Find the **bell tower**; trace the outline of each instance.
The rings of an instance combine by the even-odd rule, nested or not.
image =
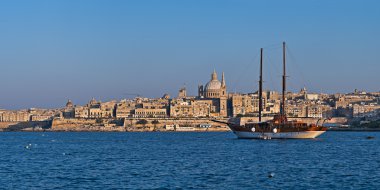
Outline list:
[[[220,93],[220,116],[225,117],[229,116],[228,115],[227,106],[227,99],[228,97],[226,88],[226,84],[224,72],[222,74],[221,86]]]

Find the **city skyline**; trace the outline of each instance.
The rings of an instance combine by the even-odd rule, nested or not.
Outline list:
[[[225,72],[228,92],[247,93],[257,91],[259,48],[264,47],[264,89],[279,91],[281,83],[280,71],[281,63],[281,42],[286,41],[289,47],[289,91],[298,91],[305,86],[312,92],[320,93],[351,92],[355,89],[375,92],[380,90],[377,83],[380,66],[376,50],[380,40],[377,35],[380,31],[377,21],[380,16],[379,5],[377,1],[358,2],[354,1],[294,1],[290,2],[272,1],[267,2],[243,1],[206,1],[198,2],[184,1],[180,3],[173,1],[114,1],[110,4],[103,1],[33,1],[9,1],[0,3],[0,15],[3,28],[0,38],[0,78],[2,85],[0,100],[0,109],[17,109],[35,107],[48,108],[61,107],[69,99],[78,104],[84,104],[92,97],[103,100],[131,98],[125,94],[140,94],[145,97],[160,97],[166,93],[176,97],[179,88],[186,84],[189,95],[197,95],[197,86],[208,81],[210,73],[215,69],[218,73]]]

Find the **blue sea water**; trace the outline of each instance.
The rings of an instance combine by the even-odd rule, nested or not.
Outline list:
[[[206,133],[162,133],[158,132],[144,133],[79,133],[63,132],[59,133],[47,132],[43,133],[17,132],[2,132],[0,136],[0,189],[380,189],[380,132],[327,132],[317,139],[309,140],[239,140],[231,133],[226,132]],[[374,139],[367,139],[366,136],[374,136]]]

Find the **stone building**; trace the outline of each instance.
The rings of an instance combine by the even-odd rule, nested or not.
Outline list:
[[[74,105],[71,100],[68,100],[64,109],[62,112],[62,116],[65,118],[75,118],[75,112]]]
[[[165,108],[151,108],[153,109],[147,108],[138,108],[134,110],[136,111],[135,112],[133,116],[133,117],[138,118],[163,118],[168,117],[167,113],[167,109]]]
[[[290,104],[285,107],[286,113],[287,116],[290,117],[307,117],[307,106],[305,106],[301,104]]]
[[[380,112],[380,105],[379,105],[376,103],[363,104],[365,103],[361,104],[355,104],[353,105],[351,111],[352,109],[352,116],[357,118],[364,117],[377,117]]]
[[[13,111],[5,110],[0,112],[0,122],[25,122],[30,120],[30,114],[25,110],[17,111]]]
[[[89,110],[87,106],[76,106],[74,109],[75,118],[89,118]]]
[[[288,103],[286,107],[286,113],[288,117],[298,117],[319,118],[329,118],[333,116],[332,108],[330,106],[317,101],[300,101],[296,102],[292,101],[288,101]]]
[[[157,117],[161,118],[168,117],[169,99],[160,98],[158,99],[147,99],[136,102],[135,110],[133,112],[133,117],[140,118],[144,118]]]
[[[266,103],[264,109],[264,114],[267,114],[272,115],[279,114],[280,112],[280,108],[281,110],[280,105],[281,105],[280,100],[270,99],[269,99],[264,103]]]
[[[7,111],[3,109],[0,109],[0,123],[2,120],[2,114]]]
[[[236,117],[238,115],[246,115],[254,113],[253,94],[232,94],[230,95],[231,105],[231,112],[232,116]]]
[[[136,106],[136,103],[132,101],[123,100],[118,103],[117,102],[116,109],[116,118],[125,118],[132,117]]]
[[[74,112],[75,118],[111,118],[115,117],[115,113],[116,101],[112,101],[103,103],[97,101],[93,98],[87,105],[83,106],[78,106],[74,107]]]
[[[184,87],[180,89],[178,94],[178,98],[186,98],[187,96],[187,94],[186,87]]]
[[[58,109],[43,109],[31,108],[28,110],[30,117],[30,121],[44,121],[51,120],[55,117],[57,117],[61,115],[62,113],[62,111]]]
[[[243,115],[258,115],[259,109],[259,99],[258,92],[250,94],[234,94],[230,95],[230,98],[231,104],[230,108],[232,112],[232,116]],[[262,101],[263,105],[262,114],[265,115],[271,115],[279,113],[280,109],[280,100],[278,100],[278,93],[277,93],[273,91],[264,91],[262,95]]]
[[[100,104],[101,116],[104,118],[111,118],[115,117],[115,111],[116,103],[118,103],[114,100],[112,101],[101,103]]]
[[[321,106],[317,105],[309,105],[311,106],[307,106],[307,117],[316,118],[322,118],[323,114],[322,115],[322,110]]]
[[[211,75],[211,79],[205,86],[201,85],[199,85],[198,90],[198,99],[201,100],[212,100],[213,105],[211,108],[211,115],[215,117],[227,117],[228,115],[227,98],[228,100],[227,88],[224,73],[222,73],[222,77],[221,81],[218,80],[217,73],[214,71]],[[214,107],[215,109],[212,108]]]
[[[186,99],[176,99],[171,101],[170,106],[170,117],[209,117],[211,114],[212,104],[212,100],[206,100]]]

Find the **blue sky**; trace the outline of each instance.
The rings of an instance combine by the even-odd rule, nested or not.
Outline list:
[[[220,74],[225,72],[229,92],[249,92],[257,90],[259,49],[264,46],[264,71],[265,89],[280,90],[281,78],[281,42],[286,41],[289,49],[288,62],[289,90],[297,91],[305,85],[311,92],[350,92],[356,88],[371,91],[379,91],[380,3],[375,0],[352,1],[324,0],[292,0],[288,1],[276,0],[259,1],[249,0],[172,0],[101,1],[91,0],[66,0],[26,1],[12,0],[0,2],[0,108],[15,109],[34,107],[62,107],[69,98],[76,104],[84,104],[92,97],[105,101],[113,99],[132,98],[129,94],[137,93],[147,97],[159,97],[166,92],[175,97],[179,88],[186,83],[188,94],[196,95],[197,85],[207,83],[214,68]]]

